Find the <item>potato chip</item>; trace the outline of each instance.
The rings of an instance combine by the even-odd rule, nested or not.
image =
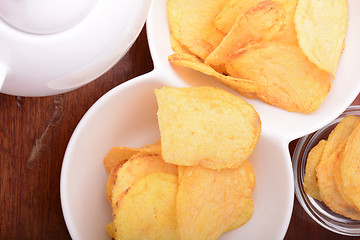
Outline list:
[[[350,135],[354,128],[360,120],[357,116],[350,115],[343,118],[336,126],[329,135],[327,143],[324,149],[322,158],[326,158],[330,156],[340,145],[345,144],[349,135]],[[348,199],[344,192],[342,184],[340,169],[340,163],[342,160],[342,152],[338,156],[338,160],[334,164],[334,169],[333,174],[335,183],[339,192],[341,196],[348,205],[353,205],[352,201]]]
[[[214,22],[214,26],[219,30],[226,35],[227,34],[228,34],[233,25],[235,21],[238,17],[243,15],[249,8],[253,7],[259,3],[263,1],[263,0],[231,0],[227,1],[222,10],[217,14],[215,19]]]
[[[335,183],[339,193],[344,201],[349,205],[353,207],[358,211],[359,211],[356,207],[352,200],[345,194],[341,172],[341,163],[343,162],[344,148],[346,143],[343,143],[343,147],[341,151],[340,151],[338,155],[338,159],[335,163],[334,165],[334,169],[333,174]],[[347,141],[347,140],[348,139],[344,140]]]
[[[185,167],[179,167],[179,185],[178,189],[176,211],[178,223],[178,230],[181,239],[217,239],[221,234],[247,222],[251,216],[253,208],[251,197],[255,184],[255,175],[250,161],[245,161],[240,167],[232,169],[213,170],[199,166]]]
[[[131,159],[125,163],[122,167],[118,169],[114,186],[112,194],[112,206],[114,210],[118,207],[119,203],[118,203],[121,198],[136,181],[145,176],[151,173],[158,171],[174,174],[177,174],[177,166],[175,165],[164,162],[160,155],[151,155],[153,156],[146,155],[142,155]]]
[[[308,155],[306,164],[304,180],[304,191],[313,198],[322,201],[317,183],[316,172],[316,170],[315,170],[317,166],[320,161],[324,148],[326,144],[326,140],[321,140],[316,146],[312,148]]]
[[[160,155],[161,153],[161,142],[159,139],[157,142],[150,144],[145,145],[140,148],[139,151],[140,152],[148,153],[152,155]],[[134,149],[133,147],[132,149]]]
[[[186,47],[180,44],[172,35],[171,33],[170,37],[170,41],[171,47],[175,53],[187,54],[191,54],[191,52],[187,49],[186,48]]]
[[[295,13],[294,22],[300,47],[309,60],[321,69],[329,73],[334,77],[335,77],[337,66],[344,46],[344,42],[347,30],[348,20],[348,5],[347,0],[299,0]]]
[[[117,172],[120,167],[124,164],[120,163],[114,167],[111,171],[108,177],[106,184],[106,193],[107,199],[111,202],[112,197],[112,193],[115,183],[116,178],[117,176]]]
[[[351,133],[356,125],[360,120],[358,117],[351,115],[344,117],[336,126],[329,135],[326,146],[325,146],[322,157],[325,158],[329,157],[339,146],[345,142],[347,138]]]
[[[119,206],[114,213],[115,239],[127,240],[128,239],[144,239],[165,240],[180,239],[177,232],[176,209],[176,198],[178,186],[176,175],[162,172],[154,172],[136,181],[130,188],[125,196],[120,199]]]
[[[224,90],[211,87],[200,87],[182,88],[164,87],[155,91],[158,103],[158,119],[161,137],[162,157],[166,162],[184,166],[199,165],[214,169],[233,168],[240,166],[252,153],[260,135],[261,127],[260,117],[253,107],[242,99]]]
[[[271,41],[275,41],[285,43],[285,44],[296,45],[298,44],[297,34],[296,33],[294,21],[294,17],[296,9],[297,4],[297,0],[279,0],[277,1],[281,2],[286,13],[285,25],[279,32],[275,34]]]
[[[204,63],[214,66],[226,63],[232,58],[242,52],[250,43],[252,44],[269,40],[273,37],[275,33],[279,32],[280,28],[283,27],[285,19],[285,13],[282,7],[278,3],[271,1],[263,1],[253,7],[249,8],[245,13],[237,18],[228,34],[224,38],[217,48],[206,58]]]
[[[341,144],[330,156],[326,158],[321,158],[320,162],[316,168],[317,180],[318,186],[320,191],[320,195],[323,202],[333,211],[346,217],[356,220],[360,220],[360,213],[352,206],[347,203],[342,197],[336,185],[333,174],[334,170],[335,162],[339,160],[338,156],[345,144]]]
[[[124,163],[133,155],[139,151],[125,147],[113,147],[113,149],[112,147],[106,156],[105,155],[104,161],[104,165],[107,172],[108,173],[110,173],[113,168],[120,163]]]
[[[241,200],[242,210],[240,216],[224,231],[227,232],[228,232],[238,228],[243,225],[250,220],[251,217],[254,210],[254,206],[253,199],[251,198],[242,198]]]
[[[194,55],[176,53],[169,56],[168,58],[170,62],[178,65],[196,70],[210,76],[214,77],[224,84],[240,92],[245,92],[249,93],[253,92],[258,88],[255,81],[245,79],[235,78],[228,76],[223,75],[210,66],[203,63]]]
[[[298,47],[293,45],[286,45],[276,42],[269,42],[256,45],[240,54],[230,62],[226,66],[227,71],[232,77],[255,80],[260,85],[259,90],[255,91],[256,96],[265,102],[279,107],[289,111],[308,113],[316,110],[326,97],[330,89],[331,85],[330,76],[325,72],[318,69],[315,65],[308,61],[304,55]]]
[[[105,227],[109,235],[112,239],[115,239],[115,227],[113,222],[110,223],[105,226]]]
[[[120,147],[113,147],[105,157],[104,160],[104,165],[107,172],[110,173],[112,168],[113,168],[120,163],[124,164],[125,162],[135,154],[139,152],[142,152],[152,154],[161,154],[161,151],[160,140],[155,143],[147,145],[144,146],[140,148]]]
[[[340,170],[342,185],[342,189],[347,198],[353,203],[357,210],[360,210],[360,150],[360,123],[358,122],[353,131],[349,136],[342,153],[342,158],[340,164]]]
[[[227,0],[205,0],[201,1],[183,0],[168,0],[167,3],[168,15],[168,19],[171,33],[176,40],[182,45],[186,47],[190,52],[203,59],[205,59],[217,46],[225,35],[222,33],[213,26],[213,22],[217,14],[223,7]]]
[[[229,0],[225,5],[221,12],[218,13],[214,22],[214,26],[225,34],[228,34],[231,28],[235,21],[238,17],[243,15],[248,9],[258,4],[265,0]],[[295,30],[294,19],[294,15],[297,3],[297,0],[277,0],[276,2],[280,3],[284,9],[286,17],[284,27],[281,28],[279,32],[275,34],[271,41],[279,41],[290,44],[297,44],[297,39]]]

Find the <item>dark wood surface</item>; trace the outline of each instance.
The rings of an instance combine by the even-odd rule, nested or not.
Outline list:
[[[86,86],[68,93],[46,97],[20,97],[0,94],[0,229],[0,239],[71,239],[62,216],[60,197],[60,176],[63,157],[69,140],[77,124],[85,113],[97,99],[116,86],[132,78],[149,72],[153,69],[153,65],[148,47],[145,28],[130,50],[114,67],[101,77]],[[356,237],[347,237],[333,233],[317,225],[305,212],[295,198],[293,214],[285,239],[360,239]],[[296,141],[292,141],[289,147],[293,151]],[[360,103],[359,99],[354,103]]]

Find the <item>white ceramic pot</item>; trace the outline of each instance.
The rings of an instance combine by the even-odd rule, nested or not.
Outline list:
[[[130,48],[140,32],[145,22],[150,3],[150,0],[133,0],[129,1],[107,0],[79,0],[75,1],[67,0],[11,0],[0,2],[0,91],[7,94],[23,96],[42,96],[58,94],[72,90],[84,85],[100,76],[115,64]]]

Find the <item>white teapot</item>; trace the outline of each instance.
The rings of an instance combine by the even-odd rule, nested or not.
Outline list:
[[[134,42],[144,25],[150,4],[150,0],[75,0],[2,0],[0,4],[0,92],[13,95],[26,96],[42,96],[58,94],[78,88],[95,79],[112,67],[124,55]]]

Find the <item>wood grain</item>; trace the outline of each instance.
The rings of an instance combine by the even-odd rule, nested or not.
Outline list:
[[[116,86],[132,78],[149,72],[153,69],[153,65],[148,47],[145,27],[139,37],[127,54],[111,69],[101,77],[89,84],[79,89],[70,92],[55,96],[33,98],[21,97],[0,94],[0,225],[0,239],[71,239],[62,216],[60,197],[60,176],[63,157],[69,140],[76,126],[82,117],[97,99]],[[355,237],[345,237],[331,232],[321,227],[310,219],[295,198],[293,215],[285,239],[360,239]],[[296,140],[290,144],[290,152],[294,150]],[[354,103],[360,104],[360,97]]]

